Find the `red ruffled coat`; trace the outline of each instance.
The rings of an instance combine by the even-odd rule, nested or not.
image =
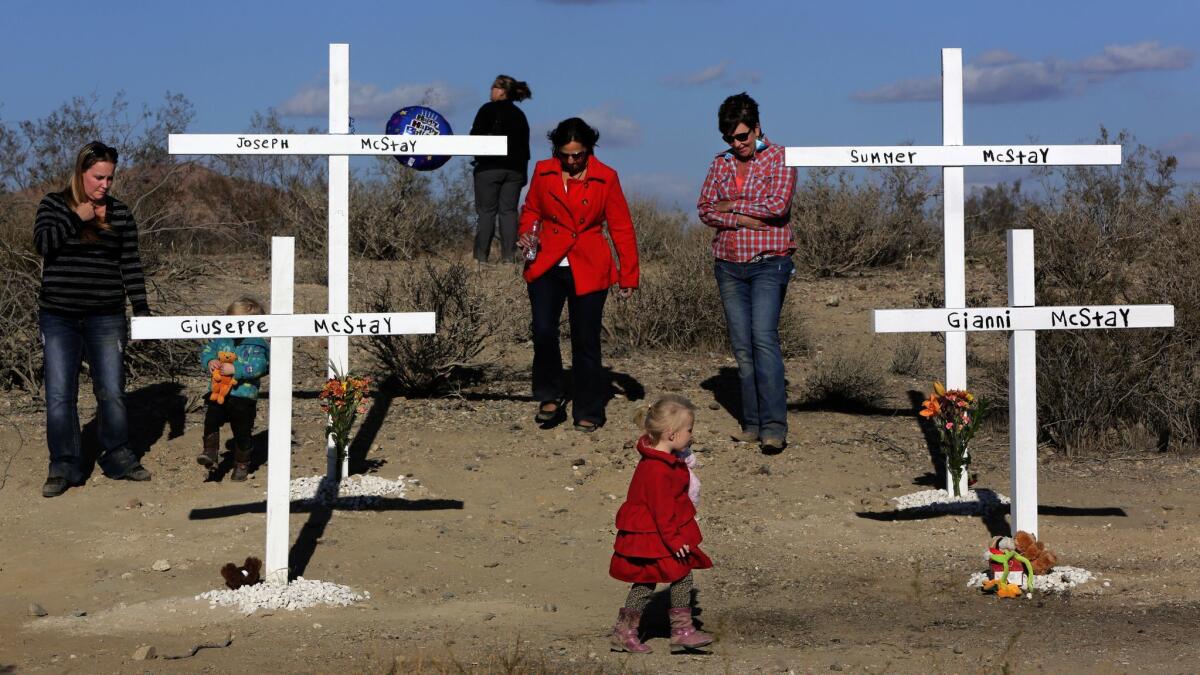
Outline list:
[[[625,503],[620,508],[616,517],[617,534],[609,572],[613,578],[632,583],[670,583],[683,578],[693,569],[712,568],[712,560],[697,547],[703,539],[695,518],[695,508],[688,495],[689,472],[685,462],[671,453],[657,450],[650,443],[648,437],[642,436],[636,448],[642,457],[633,475]],[[686,543],[691,553],[683,560],[673,557],[672,552],[680,549]]]

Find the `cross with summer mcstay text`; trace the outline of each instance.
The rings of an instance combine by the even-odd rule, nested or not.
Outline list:
[[[169,154],[178,155],[328,155],[328,311],[332,316],[349,312],[348,288],[349,280],[349,155],[494,156],[507,154],[507,138],[502,136],[440,135],[408,135],[398,136],[349,134],[350,107],[349,44],[329,44],[329,134],[170,134],[168,146]],[[345,335],[331,334],[328,339],[328,360],[330,377],[334,371],[349,372],[348,342]],[[343,478],[348,474],[348,462],[344,459],[339,467],[333,443],[327,441],[328,475]]]
[[[343,338],[366,335],[428,334],[435,333],[435,315],[431,312],[419,313],[321,314],[293,315],[294,283],[294,238],[273,236],[271,269],[272,283],[270,315],[136,317],[132,319],[131,339],[206,339],[218,337],[257,337],[270,339],[271,350],[268,439],[265,579],[269,582],[286,584],[288,579],[293,373],[293,338],[298,337],[337,336]]]
[[[963,308],[966,304],[965,278],[964,187],[964,166],[1117,165],[1121,163],[1121,145],[1024,145],[964,146],[962,52],[961,48],[943,48],[942,53],[942,84],[943,146],[925,146],[786,147],[786,165],[800,167],[866,167],[941,166],[943,175],[944,238],[944,307]],[[966,389],[966,332],[945,332],[946,387],[953,389]],[[953,493],[952,477],[946,470],[946,490]],[[959,489],[965,492],[967,479],[964,474]]]
[[[1009,230],[1007,234],[1009,307],[888,310],[873,310],[873,328],[876,333],[945,331],[947,335],[983,330],[1010,330],[1009,397],[1010,471],[1012,532],[1023,530],[1037,536],[1037,479],[1036,358],[1035,339],[1037,330],[1061,330],[1174,327],[1174,307],[1170,305],[1064,306],[1035,306],[1033,230]]]

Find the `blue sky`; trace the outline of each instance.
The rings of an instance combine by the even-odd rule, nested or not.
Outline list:
[[[762,1],[750,3],[668,0],[513,0],[509,2],[312,2],[58,2],[5,0],[7,32],[0,46],[0,122],[42,117],[74,95],[124,90],[132,103],[157,105],[166,91],[182,93],[196,106],[192,132],[244,132],[253,112],[276,108],[295,127],[324,126],[328,43],[350,42],[353,116],[359,133],[381,131],[390,111],[412,103],[430,102],[464,134],[497,72],[528,81],[535,96],[522,104],[534,130],[534,158],[549,155],[541,134],[561,118],[580,114],[603,133],[597,154],[620,172],[627,191],[690,207],[710,157],[721,148],[715,110],[726,95],[746,90],[761,103],[764,129],[772,140],[789,145],[941,144],[940,47],[963,47],[967,95],[965,126],[967,144],[1092,142],[1102,124],[1112,130],[1129,129],[1143,144],[1178,154],[1184,181],[1200,181],[1200,66],[1197,61],[1200,3],[1186,2],[839,2]],[[968,169],[969,185],[1011,176],[1002,169]]]

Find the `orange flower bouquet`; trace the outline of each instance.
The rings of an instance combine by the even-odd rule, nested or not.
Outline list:
[[[987,407],[986,401],[965,390],[946,390],[940,382],[934,382],[934,390],[924,402],[920,415],[930,420],[939,433],[940,447],[950,471],[955,497],[960,496],[961,473],[969,468],[970,458],[967,446],[985,415]]]
[[[319,396],[322,411],[329,415],[326,430],[327,436],[331,436],[338,454],[339,462],[345,457],[350,439],[350,433],[357,416],[366,412],[367,406],[365,400],[369,395],[369,378],[342,374],[335,367],[334,376],[328,379]]]

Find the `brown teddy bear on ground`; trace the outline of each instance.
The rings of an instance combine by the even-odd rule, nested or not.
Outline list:
[[[219,404],[223,404],[226,397],[236,384],[236,379],[231,375],[224,375],[221,368],[217,367],[212,370],[211,375],[212,389],[211,400]],[[233,352],[222,351],[218,353],[218,360],[222,364],[231,364],[236,361],[237,355]]]
[[[228,563],[221,568],[220,572],[227,586],[231,589],[257,584],[261,581],[262,561],[255,557],[248,557],[243,566],[239,568],[233,563]]]
[[[1023,531],[1018,531],[1014,537],[1014,544],[1017,552],[1029,560],[1035,575],[1043,575],[1050,571],[1057,563],[1057,555],[1045,547],[1043,543],[1038,541],[1035,536]]]

